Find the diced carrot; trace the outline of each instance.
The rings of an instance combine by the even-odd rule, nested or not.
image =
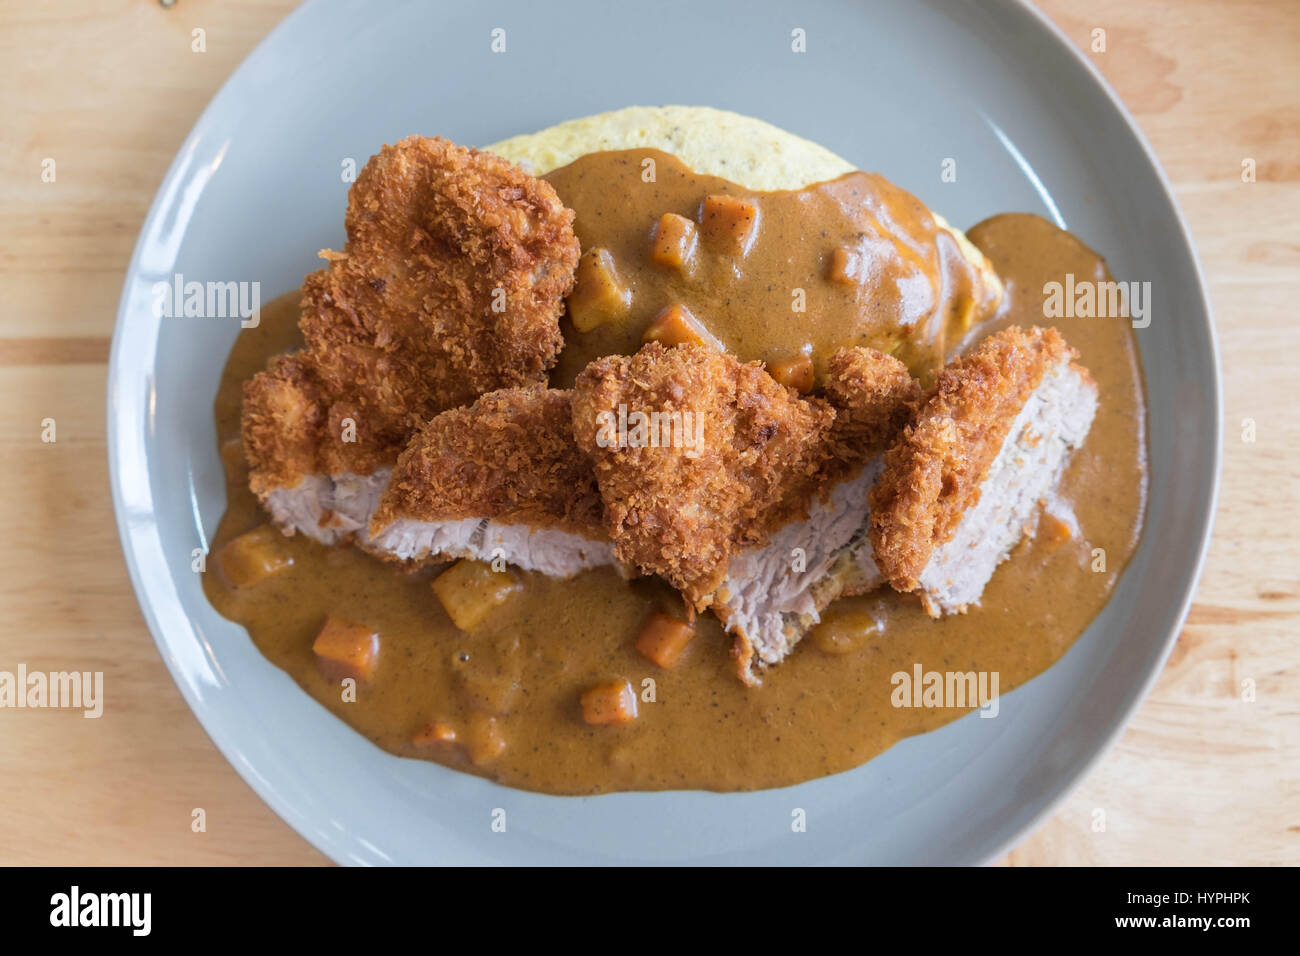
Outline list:
[[[581,694],[581,705],[584,721],[591,725],[605,725],[629,723],[637,718],[637,699],[634,691],[628,680],[616,679],[592,686]]]
[[[778,382],[789,387],[793,388],[801,394],[806,394],[812,390],[814,383],[814,366],[811,356],[804,354],[792,359],[769,363],[767,367],[770,375]]]
[[[452,745],[457,742],[457,734],[455,728],[448,722],[441,720],[435,720],[420,728],[413,736],[413,743],[418,746],[425,747]]]
[[[660,667],[671,669],[694,636],[694,626],[663,613],[653,613],[645,623],[635,641],[637,651]]]
[[[361,681],[367,680],[373,675],[379,652],[379,635],[371,628],[331,616],[326,620],[313,645],[319,669],[331,680],[350,678]]]
[[[285,536],[271,524],[265,524],[233,539],[225,544],[216,555],[216,563],[219,574],[226,585],[233,588],[246,588],[257,584],[293,565],[293,558],[289,551]]]
[[[710,195],[702,201],[700,213],[701,233],[706,242],[728,255],[741,256],[747,254],[757,233],[758,219],[758,209],[754,203],[735,196],[725,195]]]
[[[862,256],[859,251],[845,247],[837,247],[831,254],[828,266],[827,278],[841,284],[855,286],[861,283]]]
[[[684,305],[672,304],[661,310],[643,333],[643,342],[657,341],[668,347],[672,347],[683,344],[690,344],[710,347],[722,351],[723,347],[705,328]]]
[[[506,741],[499,722],[495,717],[475,713],[469,719],[464,742],[467,754],[474,765],[481,766],[491,762],[499,757],[506,748]]]
[[[466,632],[471,631],[481,623],[493,609],[501,605],[522,588],[522,583],[511,570],[496,572],[489,563],[464,559],[441,573],[432,583],[432,589],[457,628]]]
[[[657,223],[652,240],[651,260],[658,265],[687,272],[698,244],[698,231],[695,223],[686,217],[671,213],[665,213]]]
[[[841,656],[862,650],[879,631],[880,624],[868,613],[850,608],[844,609],[833,605],[823,616],[821,621],[812,630],[809,636],[817,648],[828,655]]]
[[[588,332],[600,325],[623,318],[628,312],[631,302],[631,293],[620,280],[611,253],[604,248],[592,248],[580,257],[575,273],[575,286],[567,301],[570,318],[578,332]]]

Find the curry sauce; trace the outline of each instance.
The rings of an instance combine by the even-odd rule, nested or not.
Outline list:
[[[861,345],[894,355],[922,378],[943,364],[945,354],[968,329],[973,314],[990,311],[996,296],[981,286],[977,269],[963,257],[954,238],[917,198],[875,174],[858,171],[801,189],[755,193],[720,178],[695,173],[667,152],[642,149],[591,153],[545,176],[576,216],[574,227],[586,259],[606,252],[625,300],[621,313],[580,332],[570,328],[552,383],[565,388],[593,358],[636,352],[651,321],[666,308],[687,303],[715,341],[742,361],[763,360],[770,365],[808,355],[816,366],[839,347]],[[682,256],[664,255],[660,243],[674,225],[692,232],[681,240]],[[579,265],[578,287],[569,301],[570,325],[581,323],[574,301],[584,297],[584,266]]]
[[[1098,382],[1101,405],[1085,445],[1073,454],[1052,509],[1077,521],[1078,534],[1055,526],[1027,539],[993,576],[978,608],[937,621],[926,616],[915,599],[886,589],[831,605],[819,627],[755,689],[737,680],[729,635],[707,614],[673,667],[659,668],[633,647],[645,621],[656,612],[681,617],[681,598],[656,578],[625,579],[608,567],[562,581],[516,571],[519,586],[468,633],[455,627],[430,584],[442,567],[406,573],[351,548],[325,548],[299,534],[282,542],[291,565],[251,588],[228,588],[215,572],[204,575],[204,588],[217,611],[243,626],[260,651],[330,711],[390,753],[440,761],[508,785],[557,794],[688,788],[730,791],[787,785],[858,766],[906,736],[932,729],[965,714],[966,709],[896,705],[894,674],[922,670],[996,672],[1004,694],[1058,661],[1104,606],[1139,540],[1147,481],[1144,395],[1136,342],[1126,319],[1043,319],[1043,285],[1067,275],[1106,277],[1105,262],[1071,235],[1032,215],[1001,215],[969,232],[1006,284],[999,316],[968,332],[972,340],[1006,325],[1056,324]],[[642,151],[577,162],[548,176],[577,217],[584,250],[608,249],[628,301],[627,322],[566,329],[567,344],[552,380],[562,386],[593,356],[634,351],[657,312],[684,301],[729,351],[770,361],[801,351],[816,357],[843,343],[907,350],[909,363],[928,369],[953,349],[961,329],[960,267],[931,262],[926,269],[954,268],[952,283],[926,278],[932,305],[910,309],[906,295],[863,309],[855,289],[826,278],[834,251],[875,227],[850,225],[834,210],[803,219],[763,200],[764,222],[738,271],[725,254],[677,276],[648,259],[663,214],[697,218],[703,195],[744,195],[724,181],[695,176],[666,154],[657,155],[658,192],[620,194],[616,175],[591,189],[590,177],[619,167],[639,177]],[[241,331],[224,371],[214,410],[227,471],[227,505],[212,550],[269,520],[250,491],[239,450],[241,385],[274,354],[298,345],[296,293],[266,306],[259,327]],[[327,617],[362,623],[378,635],[374,673],[350,694],[319,667],[311,646]],[[582,691],[606,680],[627,681],[637,695],[638,719],[618,726],[593,726],[582,720]],[[882,185],[850,175],[781,200],[847,206]],[[820,217],[848,230],[822,236],[765,231]],[[429,727],[448,727],[472,746],[448,747],[430,741]],[[791,312],[791,287],[804,283],[811,303],[806,313]],[[920,212],[899,206],[890,215],[917,217],[910,229],[930,229]],[[942,328],[924,326],[922,315],[940,315]]]

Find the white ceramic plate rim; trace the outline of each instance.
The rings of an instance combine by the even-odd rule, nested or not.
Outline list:
[[[1017,833],[988,855],[981,863],[987,865],[1001,858],[1056,812],[1123,734],[1160,676],[1188,615],[1202,574],[1212,534],[1220,490],[1223,431],[1223,401],[1219,346],[1205,276],[1183,213],[1166,174],[1153,149],[1124,103],[1089,58],[1080,51],[1051,19],[1028,0],[1008,0],[1036,21],[1037,25],[1054,39],[1062,51],[1085,69],[1127,126],[1131,135],[1141,149],[1168,199],[1179,229],[1179,239],[1191,264],[1197,283],[1197,294],[1203,305],[1208,337],[1212,350],[1215,433],[1212,488],[1199,537],[1193,571],[1184,585],[1174,625],[1166,636],[1156,664],[1151,668],[1138,693],[1133,696],[1124,710],[1112,718],[1111,726],[1088,759],[1079,763],[1072,772],[1062,775],[1055,794]]]

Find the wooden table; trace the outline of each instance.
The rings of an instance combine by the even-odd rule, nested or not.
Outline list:
[[[244,56],[294,5],[292,0],[183,0],[169,11],[148,0],[72,0],[40,4],[3,0],[0,11],[0,452],[9,491],[0,498],[0,526],[10,529],[0,547],[0,670],[103,670],[110,701],[99,721],[60,710],[0,710],[0,863],[145,864],[322,863],[325,859],[263,805],[209,741],[173,684],[145,628],[121,558],[109,497],[105,445],[105,366],[122,277],[147,207],[171,159],[203,106]],[[1125,736],[1050,821],[1005,858],[1007,864],[1300,863],[1300,671],[1296,641],[1300,612],[1300,427],[1294,377],[1300,337],[1300,159],[1300,7],[1290,0],[1043,0],[1044,9],[1085,50],[1096,27],[1107,30],[1107,51],[1090,55],[1137,117],[1175,185],[1208,275],[1223,353],[1227,423],[1222,498],[1207,569],[1186,627],[1162,677]],[[190,52],[194,27],[206,29],[206,53]],[[40,441],[45,418],[57,420],[57,442]],[[207,832],[191,832],[191,812],[205,809]],[[42,183],[42,160],[56,160],[57,181]],[[1255,159],[1256,183],[1241,181],[1245,158]],[[1106,832],[1092,830],[1094,808],[1106,811]],[[1241,439],[1245,419],[1254,421],[1256,441]],[[1254,681],[1256,700],[1241,700],[1245,680]]]

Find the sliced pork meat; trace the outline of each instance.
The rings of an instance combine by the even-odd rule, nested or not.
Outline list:
[[[396,560],[420,562],[461,558],[501,561],[557,577],[568,577],[590,568],[617,563],[602,522],[601,501],[590,465],[575,443],[571,432],[571,392],[536,386],[492,391],[468,407],[444,412],[425,425],[402,453],[370,522],[364,546],[370,552]]]
[[[303,533],[325,545],[335,545],[347,540],[357,538],[364,543],[367,528],[392,473],[392,468],[381,467],[369,474],[307,475],[293,488],[275,488],[265,495],[262,502],[278,527]]]
[[[619,557],[642,571],[660,575],[678,588],[694,611],[712,608],[734,634],[741,678],[757,684],[757,670],[784,657],[836,596],[868,589],[879,581],[866,539],[867,491],[874,474],[872,463],[913,410],[920,390],[900,361],[867,349],[844,349],[831,359],[823,395],[806,400],[776,382],[757,364],[745,365],[710,348],[686,345],[670,349],[652,343],[633,356],[598,360],[579,376],[574,389],[574,433],[579,445],[591,456],[605,507],[606,525]],[[687,436],[693,423],[702,423],[696,448],[655,439],[666,425],[680,421]],[[627,428],[611,436],[601,424],[639,416],[659,424],[639,434]]]
[[[301,351],[278,357],[245,385],[242,428],[251,486],[286,532],[301,531],[330,544],[366,526],[384,476],[414,431],[440,412],[464,405],[486,391],[544,381],[563,344],[559,324],[579,253],[572,212],[564,207],[552,187],[499,158],[435,138],[409,137],[371,157],[349,192],[344,250],[321,252],[328,265],[304,280],[301,321],[305,346]]]
[[[855,476],[839,481],[821,493],[814,493],[807,504],[807,518],[790,520],[772,531],[766,544],[741,550],[732,558],[723,582],[714,595],[710,607],[735,637],[733,649],[741,679],[750,684],[761,683],[761,670],[782,660],[820,619],[821,612],[837,597],[870,591],[884,582],[873,559],[867,535],[867,495],[881,467],[878,459],[861,468]]]
[[[868,492],[882,469],[882,452],[899,434],[920,401],[920,388],[901,361],[868,348],[850,348],[837,351],[828,361],[822,397],[836,412],[826,439],[826,458],[811,479],[791,487],[770,519],[767,542],[739,551],[732,559],[722,585],[713,597],[712,610],[735,636],[735,654],[741,679],[750,684],[760,683],[762,669],[780,662],[819,620],[821,612],[838,597],[865,593],[885,583],[875,561],[868,535]]]
[[[647,573],[658,574],[678,589],[695,610],[707,608],[737,548],[760,541],[766,516],[781,504],[786,488],[810,479],[825,459],[825,441],[835,412],[824,403],[807,402],[769,376],[759,363],[746,364],[706,346],[682,345],[671,348],[652,342],[632,356],[610,356],[593,361],[575,380],[572,425],[577,444],[590,458],[604,506],[605,525],[620,560]]]
[[[884,472],[871,493],[871,541],[879,567],[896,590],[919,593],[927,612],[936,617],[977,604],[989,579],[1030,527],[1038,507],[1056,488],[1071,451],[1085,440],[1097,408],[1097,388],[1088,371],[1071,361],[1078,356],[1054,329],[1011,327],[987,339],[942,372],[933,391],[902,439],[885,456]]]

